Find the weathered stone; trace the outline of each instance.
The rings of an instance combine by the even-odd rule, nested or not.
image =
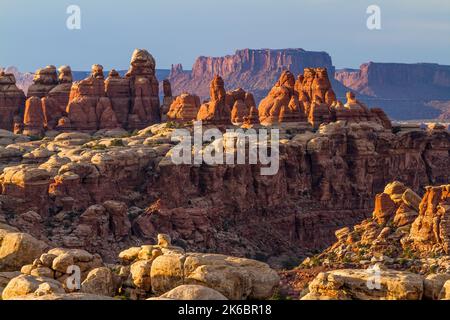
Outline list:
[[[213,289],[204,286],[196,285],[181,285],[158,297],[161,298],[176,300],[229,300],[219,292]]]

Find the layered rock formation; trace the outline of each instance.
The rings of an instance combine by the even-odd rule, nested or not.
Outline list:
[[[322,265],[328,268],[357,267],[366,269],[348,270],[337,270],[319,274],[309,285],[308,292],[302,299],[309,300],[334,299],[354,299],[358,300],[373,299],[442,299],[447,297],[446,281],[450,283],[448,271],[450,267],[449,248],[450,229],[447,222],[447,217],[450,206],[450,185],[427,187],[422,198],[402,183],[395,181],[385,186],[383,193],[376,195],[373,216],[352,228],[346,227],[336,231],[337,242],[317,256],[306,259],[302,265],[308,267]]]
[[[58,83],[58,77],[57,72],[55,66],[46,66],[45,68],[39,69],[34,73],[33,83],[28,89],[27,97],[35,97],[42,98],[46,96]]]
[[[262,100],[258,108],[259,115],[259,119],[262,124],[274,124],[285,122],[300,122],[305,121],[305,112],[303,104],[300,104],[298,93],[294,90],[295,78],[293,74],[289,71],[284,71],[281,75],[278,81],[269,93],[269,94],[266,98]]]
[[[210,87],[210,101],[203,103],[200,107],[197,116],[197,120],[202,121],[206,124],[225,125],[231,124],[231,112],[230,108],[226,103],[226,94],[223,79],[219,76],[216,75],[211,82]]]
[[[42,135],[45,130],[76,131],[92,132],[104,129],[112,129],[120,127],[132,130],[143,128],[151,124],[160,122],[161,118],[158,93],[159,88],[155,73],[155,62],[152,56],[145,50],[136,49],[132,57],[129,70],[123,79],[116,70],[112,69],[105,81],[102,65],[93,64],[91,73],[86,79],[72,83],[73,78],[70,67],[66,66],[59,67],[59,75],[53,65],[36,71],[33,85],[30,86],[28,92],[29,102],[22,125],[19,119],[14,126],[17,133],[24,129],[25,134],[36,135]],[[8,118],[12,125],[14,112]],[[38,108],[37,98],[42,99]]]
[[[351,69],[338,70],[336,73],[336,79],[349,88],[364,96],[364,102],[379,106],[392,117],[399,120],[406,119],[433,119],[444,113],[449,108],[445,108],[442,112],[438,107],[429,104],[431,101],[442,104],[450,101],[450,66],[424,63],[412,64],[390,63],[378,63],[370,62],[361,65],[360,69],[355,70]]]
[[[169,112],[171,105],[174,101],[174,97],[172,96],[172,92],[171,85],[169,81],[170,80],[165,79],[163,82],[163,96],[164,94],[161,110],[161,118],[162,122],[167,121],[167,113]]]
[[[334,68],[332,64],[331,58],[326,52],[314,52],[301,49],[283,49],[279,50],[267,49],[254,50],[252,49],[245,49],[241,50],[237,50],[235,54],[222,57],[199,57],[195,62],[190,73],[183,70],[182,65],[173,65],[169,79],[176,95],[185,92],[190,92],[199,95],[202,99],[208,97],[209,83],[213,78],[217,74],[221,76],[225,82],[228,90],[235,88],[242,88],[253,93],[257,102],[267,95],[274,83],[280,76],[283,70],[290,70],[294,75],[302,72],[304,68],[314,67],[323,67],[328,69],[331,79],[334,79]],[[336,80],[334,84],[344,95],[345,91]]]
[[[141,129],[151,124],[160,122],[161,117],[160,113],[159,92],[159,85],[155,73],[156,64],[154,59],[146,50],[136,49],[133,53],[129,69],[126,76],[130,81],[132,103],[131,106],[131,111],[128,120],[128,127],[137,129]]]
[[[360,70],[344,70],[336,73],[336,78],[346,86],[356,91],[369,96],[396,99],[414,99],[431,100],[450,99],[450,93],[448,89],[450,86],[450,66],[423,63],[419,64],[383,63],[378,63],[370,62],[361,65]]]
[[[240,125],[244,124],[249,125],[255,124],[259,122],[258,110],[257,110],[255,101],[253,96],[250,92],[246,92],[241,88],[233,90],[226,93],[226,104],[230,107],[231,111],[231,122],[236,125]]]
[[[4,71],[0,71],[0,129],[4,129],[12,131],[14,122],[14,117],[19,116],[20,113],[23,113],[23,109],[25,104],[25,96],[23,92],[16,85],[16,80],[14,75],[10,73],[5,73]]]
[[[186,122],[198,119],[196,118],[199,111],[201,103],[200,104],[200,99],[198,96],[185,93],[182,94],[177,96],[171,104],[166,116],[168,121],[175,121]]]
[[[436,129],[428,131],[410,131],[394,134],[373,122],[346,123],[340,121],[320,126],[317,132],[287,133],[281,138],[279,170],[275,176],[260,176],[261,165],[219,165],[215,166],[175,165],[170,158],[172,128],[163,124],[153,126],[130,137],[123,137],[123,131],[111,130],[95,136],[78,133],[66,133],[42,141],[18,142],[9,145],[0,155],[6,169],[0,177],[2,188],[2,210],[7,213],[11,222],[47,237],[57,246],[76,247],[82,244],[87,249],[107,257],[113,256],[119,245],[137,238],[151,238],[159,231],[171,234],[176,241],[183,241],[191,249],[212,250],[223,253],[253,257],[258,255],[279,257],[284,254],[303,255],[310,248],[317,248],[331,243],[336,228],[357,222],[371,211],[373,204],[370,198],[383,189],[387,180],[400,179],[418,193],[424,185],[444,183],[450,178],[448,169],[450,140],[448,132]],[[107,206],[108,199],[123,202],[112,211]],[[52,223],[51,234],[43,231],[39,226]],[[21,216],[32,209],[38,215]],[[266,238],[267,232],[273,233],[273,241]],[[238,238],[242,246],[230,245]],[[128,226],[118,231],[117,226]],[[24,221],[36,221],[30,225]]]
[[[266,299],[272,296],[279,283],[279,275],[266,264],[258,261],[216,254],[186,253],[182,248],[173,246],[168,235],[158,234],[158,244],[130,248],[118,254],[121,264],[105,265],[99,255],[91,254],[85,250],[75,249],[54,248],[43,254],[41,249],[33,248],[36,252],[31,265],[18,261],[16,272],[5,272],[0,268],[0,292],[3,300],[18,299],[35,299],[46,295],[50,299],[57,299],[63,295],[67,299],[79,299],[78,294],[87,295],[86,299],[105,299],[119,294],[127,299],[144,299],[150,296],[161,295],[158,299],[177,299],[225,300]],[[15,247],[15,254],[29,257],[26,261],[31,262],[26,247]],[[71,272],[77,268],[80,272],[78,282],[74,281],[75,274]],[[0,255],[0,266],[6,260]],[[5,239],[11,234],[7,233]]]

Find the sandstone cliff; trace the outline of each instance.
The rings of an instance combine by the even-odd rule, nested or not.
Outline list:
[[[175,94],[179,94],[183,92],[188,92],[196,94],[203,98],[208,96],[210,82],[216,74],[221,76],[224,79],[227,89],[242,88],[253,93],[257,102],[270,90],[273,84],[280,76],[282,71],[288,70],[295,74],[302,73],[304,68],[313,67],[323,67],[327,68],[331,79],[334,79],[334,68],[332,64],[331,58],[326,52],[314,52],[301,49],[261,49],[257,50],[251,49],[245,49],[241,50],[237,50],[234,55],[229,55],[222,57],[206,57],[202,56],[196,59],[191,71],[184,71],[181,65],[173,65],[169,78],[172,84]],[[338,92],[344,94],[345,90],[338,82],[334,83]]]
[[[383,107],[388,114],[397,119],[417,119],[436,118],[440,115],[440,110],[426,103],[432,100],[439,101],[450,101],[450,66],[424,63],[412,64],[390,63],[378,63],[370,62],[362,65],[359,70],[349,69],[338,70],[335,75],[336,79],[346,86],[354,90],[360,94],[367,96],[365,101],[373,105],[377,105]]]

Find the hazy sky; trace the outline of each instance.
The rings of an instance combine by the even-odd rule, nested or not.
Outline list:
[[[68,64],[75,70],[88,70],[93,63],[103,64],[105,68],[127,69],[133,48],[147,48],[156,59],[158,68],[169,68],[172,63],[182,63],[185,69],[189,69],[198,55],[219,56],[233,53],[237,49],[248,48],[303,48],[307,50],[325,51],[330,54],[336,67],[358,67],[361,63],[369,61],[386,62],[433,62],[450,65],[450,1],[445,0],[234,0],[40,0],[0,0],[0,66],[16,65],[21,71],[31,71],[49,64],[59,65]],[[369,30],[366,26],[366,8],[374,3],[381,8],[381,30]],[[72,4],[81,7],[81,30],[70,30],[66,27],[67,7]]]

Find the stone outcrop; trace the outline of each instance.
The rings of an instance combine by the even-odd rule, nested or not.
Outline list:
[[[153,298],[152,300],[197,300],[228,300],[224,295],[217,291],[213,289],[204,286],[198,285],[181,285],[165,293],[157,298]]]
[[[231,113],[231,122],[236,125],[249,124],[247,125],[255,124],[259,122],[259,117],[258,112],[255,101],[253,96],[250,92],[246,92],[241,88],[233,90],[226,93],[226,104],[230,107]]]
[[[39,69],[35,72],[33,83],[28,89],[27,98],[34,97],[42,98],[46,96],[58,83],[58,76],[57,71],[55,66],[46,66],[45,68]]]
[[[14,118],[20,114],[23,113],[23,109],[25,105],[25,96],[22,90],[19,89],[16,85],[16,79],[14,75],[10,73],[5,73],[4,71],[0,71],[0,129],[4,129],[12,131],[14,124]]]
[[[411,227],[411,232],[410,236],[414,246],[420,251],[444,252],[449,255],[450,251],[450,185],[435,187],[427,187],[425,195],[419,205],[416,205],[416,209],[419,213],[417,218],[413,223]]]
[[[160,122],[161,117],[160,113],[159,92],[159,85],[155,73],[156,64],[154,58],[145,49],[136,49],[133,53],[130,64],[130,68],[127,73],[126,76],[130,81],[132,103],[131,104],[131,110],[128,121],[128,127],[136,129],[141,129],[151,124]]]
[[[304,68],[315,67],[323,67],[327,68],[334,85],[340,88],[339,82],[334,81],[334,68],[332,64],[331,58],[326,52],[314,52],[301,49],[283,49],[279,50],[267,49],[253,50],[255,49],[244,49],[242,50],[237,50],[235,54],[222,57],[201,57],[197,58],[190,72],[184,71],[181,65],[173,65],[171,73],[169,77],[174,93],[179,95],[183,92],[189,92],[198,95],[202,99],[208,98],[209,88],[209,84],[215,75],[219,75],[223,78],[228,90],[235,88],[242,88],[246,91],[251,92],[255,95],[255,99],[257,103],[267,95],[284,70],[290,70],[294,75],[302,72]],[[344,88],[341,92],[345,93]]]
[[[337,242],[315,257],[306,259],[302,265],[309,266],[318,262],[331,267],[339,267],[345,264],[359,267],[366,266],[371,263],[381,263],[390,268],[414,271],[421,274],[446,274],[450,265],[450,259],[448,259],[448,241],[450,230],[446,224],[446,216],[448,204],[448,185],[436,187],[427,187],[425,194],[422,198],[401,182],[395,181],[386,185],[383,193],[378,194],[375,198],[375,206],[372,218],[365,220],[352,228],[346,227],[336,231]],[[429,279],[427,286],[438,286],[437,280],[442,288],[444,280],[437,278]],[[437,296],[440,289],[426,289],[426,297]],[[435,291],[434,295],[428,291]]]
[[[130,112],[131,102],[131,93],[130,82],[128,78],[122,78],[117,71],[113,69],[110,71],[108,76],[105,81],[105,86],[106,96],[110,98],[111,102],[112,108],[117,119],[119,125],[124,128],[127,128],[128,124],[128,117]]]
[[[167,114],[169,111],[171,106],[175,99],[172,95],[172,91],[170,82],[168,79],[164,79],[166,80],[163,80],[163,102],[161,108],[161,118],[162,122],[167,121]]]
[[[309,293],[301,299],[304,300],[421,300],[423,293],[423,278],[419,275],[409,272],[390,270],[380,270],[376,280],[373,273],[370,270],[346,269],[328,272],[320,273],[309,285]]]
[[[337,80],[360,95],[362,101],[381,107],[391,117],[399,120],[416,119],[435,119],[442,115],[444,118],[450,99],[450,66],[427,63],[408,64],[398,63],[381,63],[369,62],[361,65],[359,69],[348,69],[338,70],[335,75]]]
[[[9,300],[15,298],[26,296],[40,296],[52,294],[60,294],[65,292],[60,282],[49,278],[43,277],[36,277],[24,275],[20,275],[10,281],[3,291],[2,296],[2,300]]]
[[[399,179],[420,195],[424,185],[445,183],[449,179],[448,164],[449,135],[446,131],[431,129],[427,131],[401,131],[395,134],[374,122],[347,123],[339,121],[320,126],[317,132],[285,133],[280,142],[279,170],[274,176],[266,177],[260,175],[261,165],[212,166],[176,165],[170,160],[170,150],[175,143],[171,141],[173,128],[164,124],[155,125],[129,136],[118,130],[104,130],[95,135],[83,133],[65,133],[39,141],[9,139],[10,145],[0,151],[4,171],[0,176],[2,209],[7,213],[8,221],[26,229],[51,238],[53,246],[75,248],[82,244],[89,251],[102,254],[105,259],[114,259],[122,244],[133,245],[133,239],[150,239],[158,232],[170,233],[174,239],[184,241],[190,250],[206,250],[238,256],[254,257],[259,256],[276,257],[269,263],[282,263],[276,259],[285,254],[303,256],[309,249],[327,246],[334,241],[334,230],[357,223],[373,211],[373,197],[383,191],[387,181]],[[105,202],[110,200],[120,202],[112,212]],[[274,242],[268,241],[265,235],[269,232],[273,234]],[[408,221],[407,209],[399,221]],[[39,222],[35,214],[24,214],[33,211],[43,219]],[[243,241],[241,246],[232,245],[236,240]]]
[[[226,94],[223,79],[219,76],[216,75],[211,82],[210,89],[210,101],[203,103],[200,107],[197,116],[197,120],[202,121],[206,124],[225,125],[231,124],[231,112],[230,108],[226,103]]]
[[[5,229],[0,223],[0,271],[17,271],[25,264],[30,263],[42,253],[48,245],[43,242],[38,240],[26,233],[20,233],[17,229],[7,228]]]
[[[31,96],[31,97],[27,99],[25,107],[24,117],[23,124],[24,128],[23,129],[23,134],[33,136],[42,136],[44,131],[45,119],[44,112],[42,106],[41,99],[35,96]]]
[[[105,129],[114,129],[120,127],[131,130],[141,129],[151,124],[160,122],[161,118],[158,91],[158,81],[155,75],[155,62],[153,58],[146,50],[136,49],[132,57],[129,70],[123,79],[115,69],[111,70],[106,80],[104,74],[102,65],[96,64],[92,66],[91,74],[86,79],[72,83],[73,78],[70,66],[61,66],[56,73],[56,67],[50,66],[37,71],[34,78],[34,84],[29,87],[28,95],[30,102],[22,122],[20,118],[25,112],[20,110],[21,102],[8,97],[0,106],[5,105],[6,109],[12,101],[19,105],[6,112],[5,127],[18,133],[23,131],[28,135],[41,135],[48,130],[93,132]],[[12,92],[14,79],[10,77],[2,82],[9,83],[8,90]],[[37,98],[41,99],[39,108]],[[14,119],[17,115],[20,119]]]
[[[305,112],[303,104],[300,104],[299,98],[297,93],[294,89],[295,83],[295,76],[289,71],[284,71],[281,75],[279,80],[271,90],[266,98],[261,101],[258,108],[260,122],[267,125],[283,123],[284,122],[305,122]]]
[[[129,277],[133,286],[129,290],[136,292],[133,288],[140,289],[141,294],[151,291],[157,294],[163,294],[162,298],[180,298],[190,293],[185,291],[181,293],[180,285],[199,285],[216,290],[218,292],[213,294],[214,299],[225,298],[237,300],[248,299],[264,299],[270,297],[278,285],[279,278],[276,272],[269,268],[267,264],[253,260],[214,254],[187,253],[181,248],[171,245],[170,236],[159,234],[157,245],[147,245],[129,249],[123,252],[119,256],[124,262],[130,264],[129,271]],[[211,291],[202,290],[205,294],[212,295]],[[195,287],[197,294],[200,294],[199,289]]]
[[[185,122],[196,120],[199,109],[201,104],[198,96],[185,93],[180,94],[182,95],[177,96],[171,104],[169,109],[166,115],[168,121],[172,121]]]

